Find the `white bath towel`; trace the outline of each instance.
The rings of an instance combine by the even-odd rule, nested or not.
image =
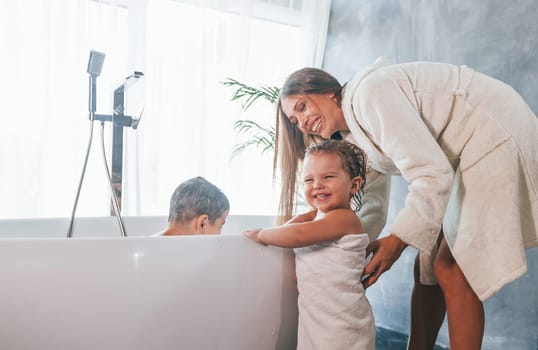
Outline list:
[[[375,345],[375,326],[371,307],[365,296],[363,287],[360,282],[365,263],[365,250],[369,242],[368,234],[352,234],[330,242],[295,249],[296,259],[296,269],[299,293],[298,303],[299,315],[298,338],[297,350],[327,349],[336,350],[373,350]]]

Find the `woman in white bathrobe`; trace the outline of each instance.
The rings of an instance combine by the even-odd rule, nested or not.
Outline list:
[[[372,285],[398,258],[407,244],[419,249],[415,270],[415,285],[412,297],[410,349],[432,349],[446,309],[451,349],[480,349],[484,328],[483,301],[526,272],[525,248],[538,246],[538,120],[524,100],[508,85],[464,66],[427,62],[420,62],[391,65],[379,60],[373,65],[363,70],[343,87],[334,77],[319,69],[305,68],[291,74],[283,85],[278,103],[275,168],[280,170],[282,182],[280,212],[283,221],[290,217],[294,209],[296,175],[306,145],[317,140],[339,136],[360,146],[368,154],[370,171],[367,176],[363,207],[359,215],[372,241],[368,249],[375,254],[364,270],[369,276],[364,282],[365,287]],[[374,241],[385,224],[390,175],[402,175],[409,184],[405,205],[398,214],[387,236]]]

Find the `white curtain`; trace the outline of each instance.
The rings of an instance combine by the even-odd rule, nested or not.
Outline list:
[[[244,138],[232,129],[236,119],[250,119],[268,126],[274,124],[274,106],[261,101],[245,112],[240,112],[240,104],[230,101],[232,90],[220,83],[229,77],[256,86],[280,86],[287,75],[301,66],[321,66],[330,6],[330,0],[302,1],[245,1],[120,0],[103,2],[88,0],[26,0],[4,3],[0,12],[1,63],[3,74],[0,90],[1,105],[0,148],[0,217],[35,217],[70,216],[88,139],[88,78],[85,72],[90,48],[104,52],[106,56],[101,76],[97,80],[97,113],[111,114],[112,92],[119,81],[135,70],[144,71],[144,81],[126,92],[127,115],[138,116],[143,109],[143,116],[137,130],[125,129],[123,207],[124,215],[166,215],[171,193],[180,182],[194,176],[204,176],[222,189],[230,199],[232,214],[274,214],[276,206],[272,188],[272,155],[258,150],[247,151],[231,160],[231,149]],[[77,212],[81,216],[109,215],[109,192],[101,157],[99,127],[95,122],[94,139]],[[110,126],[106,125],[105,141],[110,158]]]
[[[86,70],[89,50],[93,48],[109,54],[99,82],[98,110],[106,110],[110,105],[108,88],[119,70],[126,66],[127,27],[125,23],[126,9],[103,5],[93,1],[75,0],[27,0],[3,2],[0,12],[0,65],[2,69],[2,79],[0,83],[1,115],[0,134],[0,217],[34,217],[69,216],[81,170],[89,129],[88,112],[88,81]],[[108,194],[102,165],[98,156],[98,149],[95,145],[80,202],[79,212],[88,215],[106,215],[108,211]]]

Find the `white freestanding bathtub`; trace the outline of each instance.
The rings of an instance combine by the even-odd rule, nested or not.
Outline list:
[[[124,350],[215,349],[236,350],[295,349],[297,324],[296,288],[292,250],[258,245],[239,234],[246,227],[271,225],[271,220],[231,218],[227,231],[236,230],[236,234],[225,233],[219,236],[144,237],[161,229],[166,219],[155,218],[126,218],[127,232],[135,233],[125,239],[120,237],[113,218],[88,218],[75,234],[72,239],[64,238],[68,219],[16,220],[0,220],[0,350],[112,349]],[[92,231],[92,227],[101,227],[101,232]]]

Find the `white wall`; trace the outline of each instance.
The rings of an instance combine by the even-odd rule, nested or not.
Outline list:
[[[396,63],[421,60],[463,64],[511,84],[524,98],[538,115],[538,62],[537,58],[538,42],[538,8],[536,0],[521,0],[517,1],[489,0],[480,1],[454,0],[425,1],[419,0],[380,0],[360,1],[332,0],[331,11],[323,68],[334,75],[343,83],[350,79],[354,74],[380,56],[384,56]],[[527,251],[528,273],[485,302],[486,325],[483,348],[490,350],[503,349],[536,350],[538,342],[538,294],[535,289],[538,284],[538,247]],[[412,268],[416,251],[409,248],[383,277],[366,292],[372,304],[376,320],[380,325],[406,333],[409,326],[409,304],[413,279]],[[402,178],[393,177],[391,185],[391,201],[389,209],[388,228],[403,205],[407,191],[407,184]],[[439,335],[439,341],[444,344],[449,343],[446,322]]]

